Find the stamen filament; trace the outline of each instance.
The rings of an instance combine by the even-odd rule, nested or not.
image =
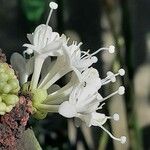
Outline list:
[[[47,27],[50,20],[53,10],[54,9],[51,9],[48,16],[46,23],[46,25]]]
[[[118,91],[115,92],[107,96],[101,100],[99,101],[102,102],[117,94],[118,94]]]
[[[58,5],[58,4],[54,2],[50,2],[49,5],[49,6],[51,9],[48,16],[46,23],[47,26],[49,22],[53,11],[55,9],[57,9]]]
[[[109,48],[104,48],[106,47],[102,48],[101,48],[96,51],[95,52],[91,54],[91,56],[95,55],[101,51],[104,50],[109,50]]]
[[[98,122],[96,121],[100,128],[101,127],[112,139],[122,142],[122,139],[120,138],[118,138],[113,135],[105,128]]]

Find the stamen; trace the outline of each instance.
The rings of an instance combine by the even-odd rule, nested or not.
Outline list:
[[[125,74],[125,70],[121,68],[118,72],[120,75],[120,76],[124,76]]]
[[[99,49],[95,52],[91,54],[91,56],[95,55],[100,52],[100,51],[105,50],[109,51],[109,53],[114,53],[115,51],[115,47],[111,45],[111,46],[108,47],[110,48],[104,47]]]
[[[120,117],[119,119],[119,114],[115,113],[113,116],[113,118],[115,121],[119,121]]]
[[[50,2],[50,4],[49,5],[51,9],[57,9],[58,8],[58,4],[54,2]]]
[[[123,95],[125,93],[125,89],[124,86],[120,86],[118,90],[118,94],[121,95]]]
[[[51,8],[46,22],[46,26],[43,36],[42,42],[43,42],[46,36],[45,36],[48,28],[48,24],[52,15],[53,10],[56,9],[57,9],[58,5],[58,4],[54,2],[50,2],[49,5],[50,9]]]
[[[106,78],[102,80],[102,84],[104,85],[110,82],[111,80],[111,82],[115,82],[116,80],[116,76],[121,75],[119,76],[124,76],[125,74],[125,70],[123,69],[119,69],[118,73],[114,74],[113,72],[109,71],[107,73],[107,77]]]
[[[46,24],[47,26],[49,22],[53,11],[54,10],[58,8],[58,4],[54,2],[51,2],[50,1],[49,6],[51,9],[49,13],[49,15],[46,22]]]
[[[107,73],[107,77],[105,78],[110,80],[108,81],[115,82],[116,81],[116,77],[118,74],[119,73],[115,74],[110,71],[108,72]]]
[[[126,137],[125,136],[121,136],[120,140],[121,139],[120,143],[121,142],[122,144],[126,143]]]
[[[82,51],[80,52],[84,54],[80,57],[81,60],[84,56],[88,55],[90,57],[89,51],[91,50],[86,51],[88,52]]]
[[[99,60],[98,59],[96,56],[92,56],[94,57],[91,57],[91,61],[94,63],[95,63]]]
[[[122,137],[118,138],[113,135],[105,128],[98,122],[97,123],[99,126],[100,127],[113,139],[119,141],[120,141],[120,143],[124,144],[126,141],[126,137],[124,136],[120,136]]]
[[[110,47],[109,45],[109,53],[114,53],[115,52],[115,48],[112,44]]]
[[[107,119],[113,119],[115,121],[119,121],[119,114],[115,113],[113,116],[108,116]]]
[[[125,90],[124,86],[120,86],[118,90],[111,94],[99,101],[102,102],[117,94],[122,95],[124,94]]]

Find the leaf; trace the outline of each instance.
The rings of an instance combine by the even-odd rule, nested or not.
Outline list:
[[[31,21],[35,22],[40,20],[42,15],[44,12],[45,5],[45,1],[43,0],[22,0],[21,2],[23,11],[26,17],[29,21]]]
[[[27,131],[24,131],[23,135],[21,139],[21,140],[18,141],[17,146],[17,150],[42,150],[42,148],[41,148],[39,143],[36,138],[34,133],[33,130],[29,129],[25,130]]]

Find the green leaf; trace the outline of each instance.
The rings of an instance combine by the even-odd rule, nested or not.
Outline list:
[[[42,15],[44,12],[45,5],[45,1],[43,0],[22,0],[21,3],[23,11],[24,14],[29,21],[35,22],[40,20],[42,16]]]
[[[41,149],[40,145],[35,136],[33,130],[29,129],[25,130],[27,131],[24,131],[23,135],[21,139],[20,141],[19,139],[17,146],[17,150],[42,150],[42,147]]]

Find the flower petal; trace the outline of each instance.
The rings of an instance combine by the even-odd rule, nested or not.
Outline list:
[[[75,106],[71,104],[67,101],[63,102],[59,107],[59,111],[58,109],[59,114],[60,114],[65,117],[70,118],[71,118],[75,117],[77,113],[76,110]]]

